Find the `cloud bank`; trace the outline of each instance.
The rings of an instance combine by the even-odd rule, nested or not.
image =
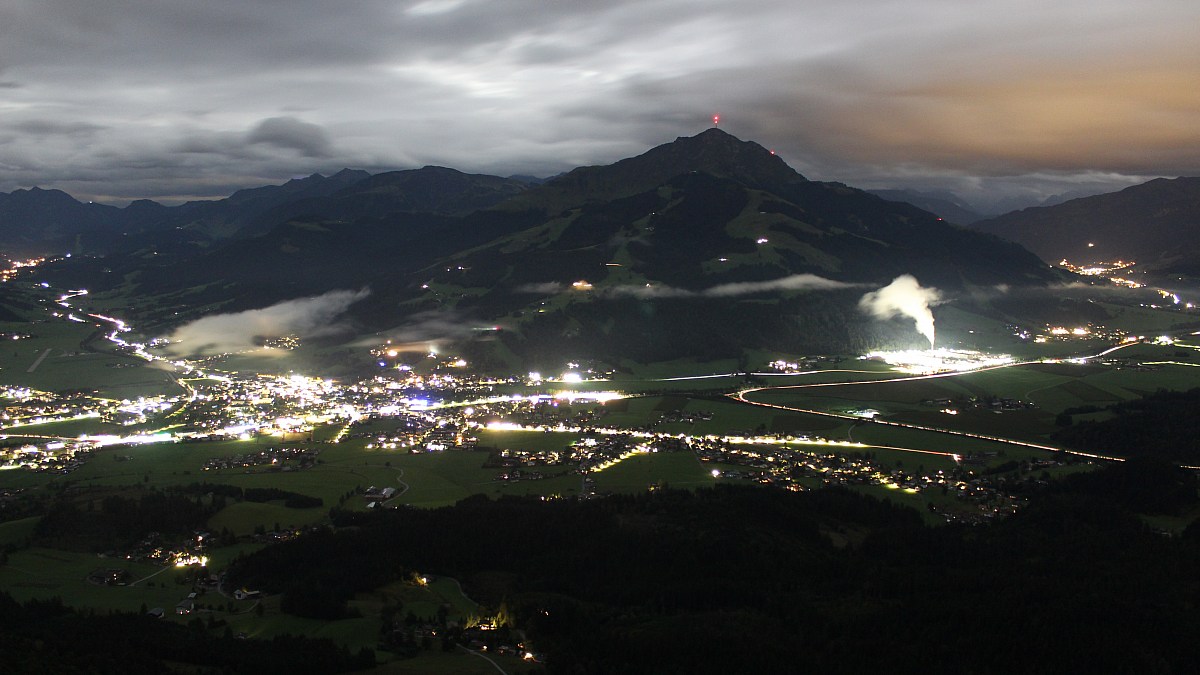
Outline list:
[[[170,337],[171,344],[166,348],[172,353],[183,356],[210,355],[248,350],[258,347],[261,339],[295,334],[302,338],[326,335],[339,330],[335,322],[349,307],[369,294],[367,288],[357,291],[342,290],[329,292],[319,296],[284,301],[268,307],[240,312],[207,316],[179,327]]]
[[[811,274],[797,274],[772,280],[753,282],[736,282],[719,285],[700,290],[690,290],[659,284],[603,286],[589,291],[600,297],[614,298],[629,297],[645,299],[668,298],[722,298],[770,292],[835,290],[854,287],[858,285],[824,278]],[[555,294],[575,289],[557,281],[523,285],[515,290],[520,293]]]
[[[401,351],[425,351],[438,348],[439,344],[467,339],[477,339],[483,331],[489,332],[495,327],[492,323],[485,326],[454,310],[428,310],[412,315],[403,323],[380,334],[359,341],[360,346],[377,346],[382,340],[389,340],[391,348]]]
[[[1007,191],[1031,198],[1088,188],[1123,187],[1148,176],[1200,174],[1200,50],[1193,48],[1200,4],[1183,0],[997,0],[983,4],[928,0],[833,3],[810,0],[625,0],[547,3],[542,0],[363,0],[356,2],[249,0],[123,0],[99,10],[88,0],[7,0],[0,4],[0,108],[0,192],[33,185],[62,188],[86,200],[225,196],[235,189],[348,166],[378,171],[434,164],[485,173],[550,175],[575,166],[609,162],[706,127],[716,112],[730,132],[769,147],[807,176],[869,187],[951,188],[968,194]]]

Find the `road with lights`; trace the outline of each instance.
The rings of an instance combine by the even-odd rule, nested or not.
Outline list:
[[[1125,458],[1085,452],[1066,448],[971,432],[874,418],[866,421],[860,416],[764,402],[751,399],[751,395],[763,392],[815,388],[850,387],[857,385],[897,383],[955,377],[967,374],[1023,366],[1046,361],[1017,361],[1004,358],[1003,362],[972,368],[964,368],[898,378],[884,378],[838,382],[752,387],[727,395],[740,402],[751,405],[817,416],[896,427],[1018,446],[1051,452],[1059,452],[1094,460],[1125,461]],[[1093,355],[1075,358],[1069,361],[1081,363],[1100,358],[1136,344],[1141,341],[1127,341]],[[1186,469],[1200,470],[1198,466],[1182,465]]]

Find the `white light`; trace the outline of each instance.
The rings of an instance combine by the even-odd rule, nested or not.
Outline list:
[[[568,392],[559,392],[554,395],[554,399],[565,400],[572,403],[577,400],[598,402],[603,403],[609,401],[625,398],[625,395],[617,392],[608,391],[600,392],[579,392],[572,391]]]
[[[906,350],[889,352],[879,351],[869,353],[860,358],[882,360],[901,372],[921,375],[952,371],[961,372],[1008,364],[1014,361],[1013,357],[1005,354],[990,354],[969,350],[956,350],[940,348],[927,350]]]

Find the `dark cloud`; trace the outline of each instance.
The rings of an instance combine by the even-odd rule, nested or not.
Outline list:
[[[214,190],[351,166],[382,170],[430,163],[476,171],[549,175],[577,165],[607,162],[703,129],[716,111],[730,132],[772,148],[806,176],[873,187],[944,187],[984,198],[1047,196],[1084,184],[1117,188],[1152,175],[1200,174],[1200,51],[1192,47],[1200,4],[1175,0],[1083,0],[965,3],[955,0],[864,0],[851,5],[812,1],[594,0],[357,0],[349,4],[315,0],[111,0],[101,11],[85,0],[6,0],[0,4],[0,141],[5,143],[0,192],[34,184],[57,186],[83,197],[214,196]]]
[[[89,136],[105,129],[104,126],[82,122],[64,122],[49,120],[26,120],[12,123],[9,128],[21,134],[36,136]]]
[[[296,150],[308,157],[327,157],[331,147],[330,139],[324,129],[318,125],[302,121],[293,117],[273,117],[262,121],[247,135],[246,142],[252,144],[265,144],[279,148]]]

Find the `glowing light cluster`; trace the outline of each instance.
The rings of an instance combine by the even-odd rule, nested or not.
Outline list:
[[[925,350],[876,351],[863,355],[862,359],[877,359],[889,364],[896,370],[905,373],[923,375],[945,372],[962,372],[1014,363],[1014,358],[1006,354],[991,354],[970,350],[958,350],[943,348]]]

